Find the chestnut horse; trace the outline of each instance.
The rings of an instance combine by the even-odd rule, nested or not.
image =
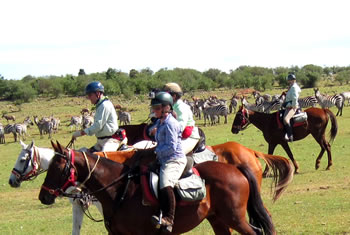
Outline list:
[[[84,186],[102,203],[105,225],[110,234],[156,234],[157,230],[152,224],[150,219],[152,215],[157,214],[159,208],[142,205],[142,190],[141,190],[139,169],[130,167],[89,153],[84,154],[73,150],[68,150],[59,144],[52,143],[53,147],[56,152],[48,171],[40,192],[39,198],[42,203],[48,205],[53,204],[56,197],[62,195],[66,187],[75,182],[83,182]],[[175,220],[172,234],[179,234],[187,232],[200,224],[204,219],[208,219],[214,230],[215,234],[230,234],[230,227],[242,234],[254,234],[264,232],[264,234],[276,234],[275,229],[269,216],[262,203],[255,177],[245,165],[236,166],[211,161],[199,164],[195,167],[206,182],[207,196],[200,202],[184,206],[177,205]],[[134,156],[142,160],[146,158],[152,161],[156,158],[154,151],[136,151],[143,156]],[[252,226],[247,222],[246,217],[247,210]]]
[[[266,164],[273,169],[273,173],[275,189],[273,200],[276,201],[281,195],[293,178],[293,169],[290,162],[284,157],[266,154],[250,149],[236,142],[227,142],[222,144],[211,146],[210,147],[218,157],[219,162],[228,163],[234,165],[243,164],[247,165],[254,174],[259,184],[259,189],[261,188],[262,180],[262,169],[261,164],[258,158],[264,160]],[[128,140],[128,144],[132,145],[143,140],[147,140],[145,133],[147,126],[146,122],[138,125],[126,125],[119,127],[125,129]],[[132,156],[132,154],[117,152],[111,152],[107,154],[112,160],[115,156],[117,162],[128,156]],[[104,156],[104,152],[98,155]]]
[[[329,170],[332,165],[331,147],[330,143],[335,139],[338,127],[335,115],[330,110],[317,108],[310,108],[305,110],[307,114],[308,118],[306,123],[297,127],[293,127],[293,131],[294,141],[300,140],[311,134],[321,147],[321,151],[316,159],[315,168],[318,169],[320,164],[321,159],[325,151],[327,151],[328,159],[328,165],[326,170]],[[233,134],[237,134],[242,130],[243,130],[251,123],[263,132],[263,136],[268,143],[268,153],[272,155],[277,145],[280,144],[286,152],[293,163],[295,168],[295,172],[298,173],[299,166],[294,158],[287,141],[284,138],[285,132],[283,128],[279,129],[277,123],[277,116],[276,112],[271,114],[256,112],[247,109],[242,105],[237,113],[233,122],[231,130]],[[330,141],[326,141],[325,134],[329,118],[331,119]],[[268,168],[264,170],[267,172]]]

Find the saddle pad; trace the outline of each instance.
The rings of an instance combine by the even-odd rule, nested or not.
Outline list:
[[[280,111],[276,112],[277,125],[279,129],[283,129],[284,127],[284,126],[281,119],[283,118],[281,117],[280,116],[280,112],[278,112]],[[308,121],[303,121],[305,122],[302,122],[294,123],[294,121],[292,126],[295,127],[302,126]],[[293,119],[292,117],[291,121],[292,123],[292,119]]]
[[[218,157],[215,153],[211,151],[207,148],[203,151],[198,153],[194,153],[192,156],[194,160],[195,163],[198,164],[208,161],[218,161]]]

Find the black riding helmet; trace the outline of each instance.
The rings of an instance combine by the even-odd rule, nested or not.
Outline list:
[[[289,81],[296,80],[296,76],[293,74],[289,74],[287,77],[287,81]]]
[[[169,93],[165,92],[157,92],[155,96],[151,101],[151,106],[161,105],[163,106],[170,105],[172,109],[173,103],[173,99],[171,95]]]

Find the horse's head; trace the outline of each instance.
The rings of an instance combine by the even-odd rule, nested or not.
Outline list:
[[[39,194],[39,200],[44,204],[49,205],[54,203],[56,197],[62,195],[65,190],[70,186],[75,186],[75,178],[74,155],[74,151],[70,149],[70,151],[66,149],[57,142],[57,145],[51,142],[55,152],[55,156],[54,156],[48,169],[46,177],[42,185],[41,190]]]
[[[16,162],[9,179],[9,183],[11,187],[20,187],[20,185],[22,181],[30,179],[31,175],[37,166],[37,162],[34,161],[35,150],[34,149],[34,142],[32,141],[30,145],[27,145],[21,141],[20,142],[22,149],[18,157]]]
[[[234,134],[238,134],[239,132],[239,131],[243,130],[250,124],[249,117],[249,113],[247,109],[242,105],[236,114],[235,118],[233,122],[231,132]]]

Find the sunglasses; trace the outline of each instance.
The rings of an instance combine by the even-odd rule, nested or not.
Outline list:
[[[152,106],[152,110],[158,111],[162,109],[162,106]]]

